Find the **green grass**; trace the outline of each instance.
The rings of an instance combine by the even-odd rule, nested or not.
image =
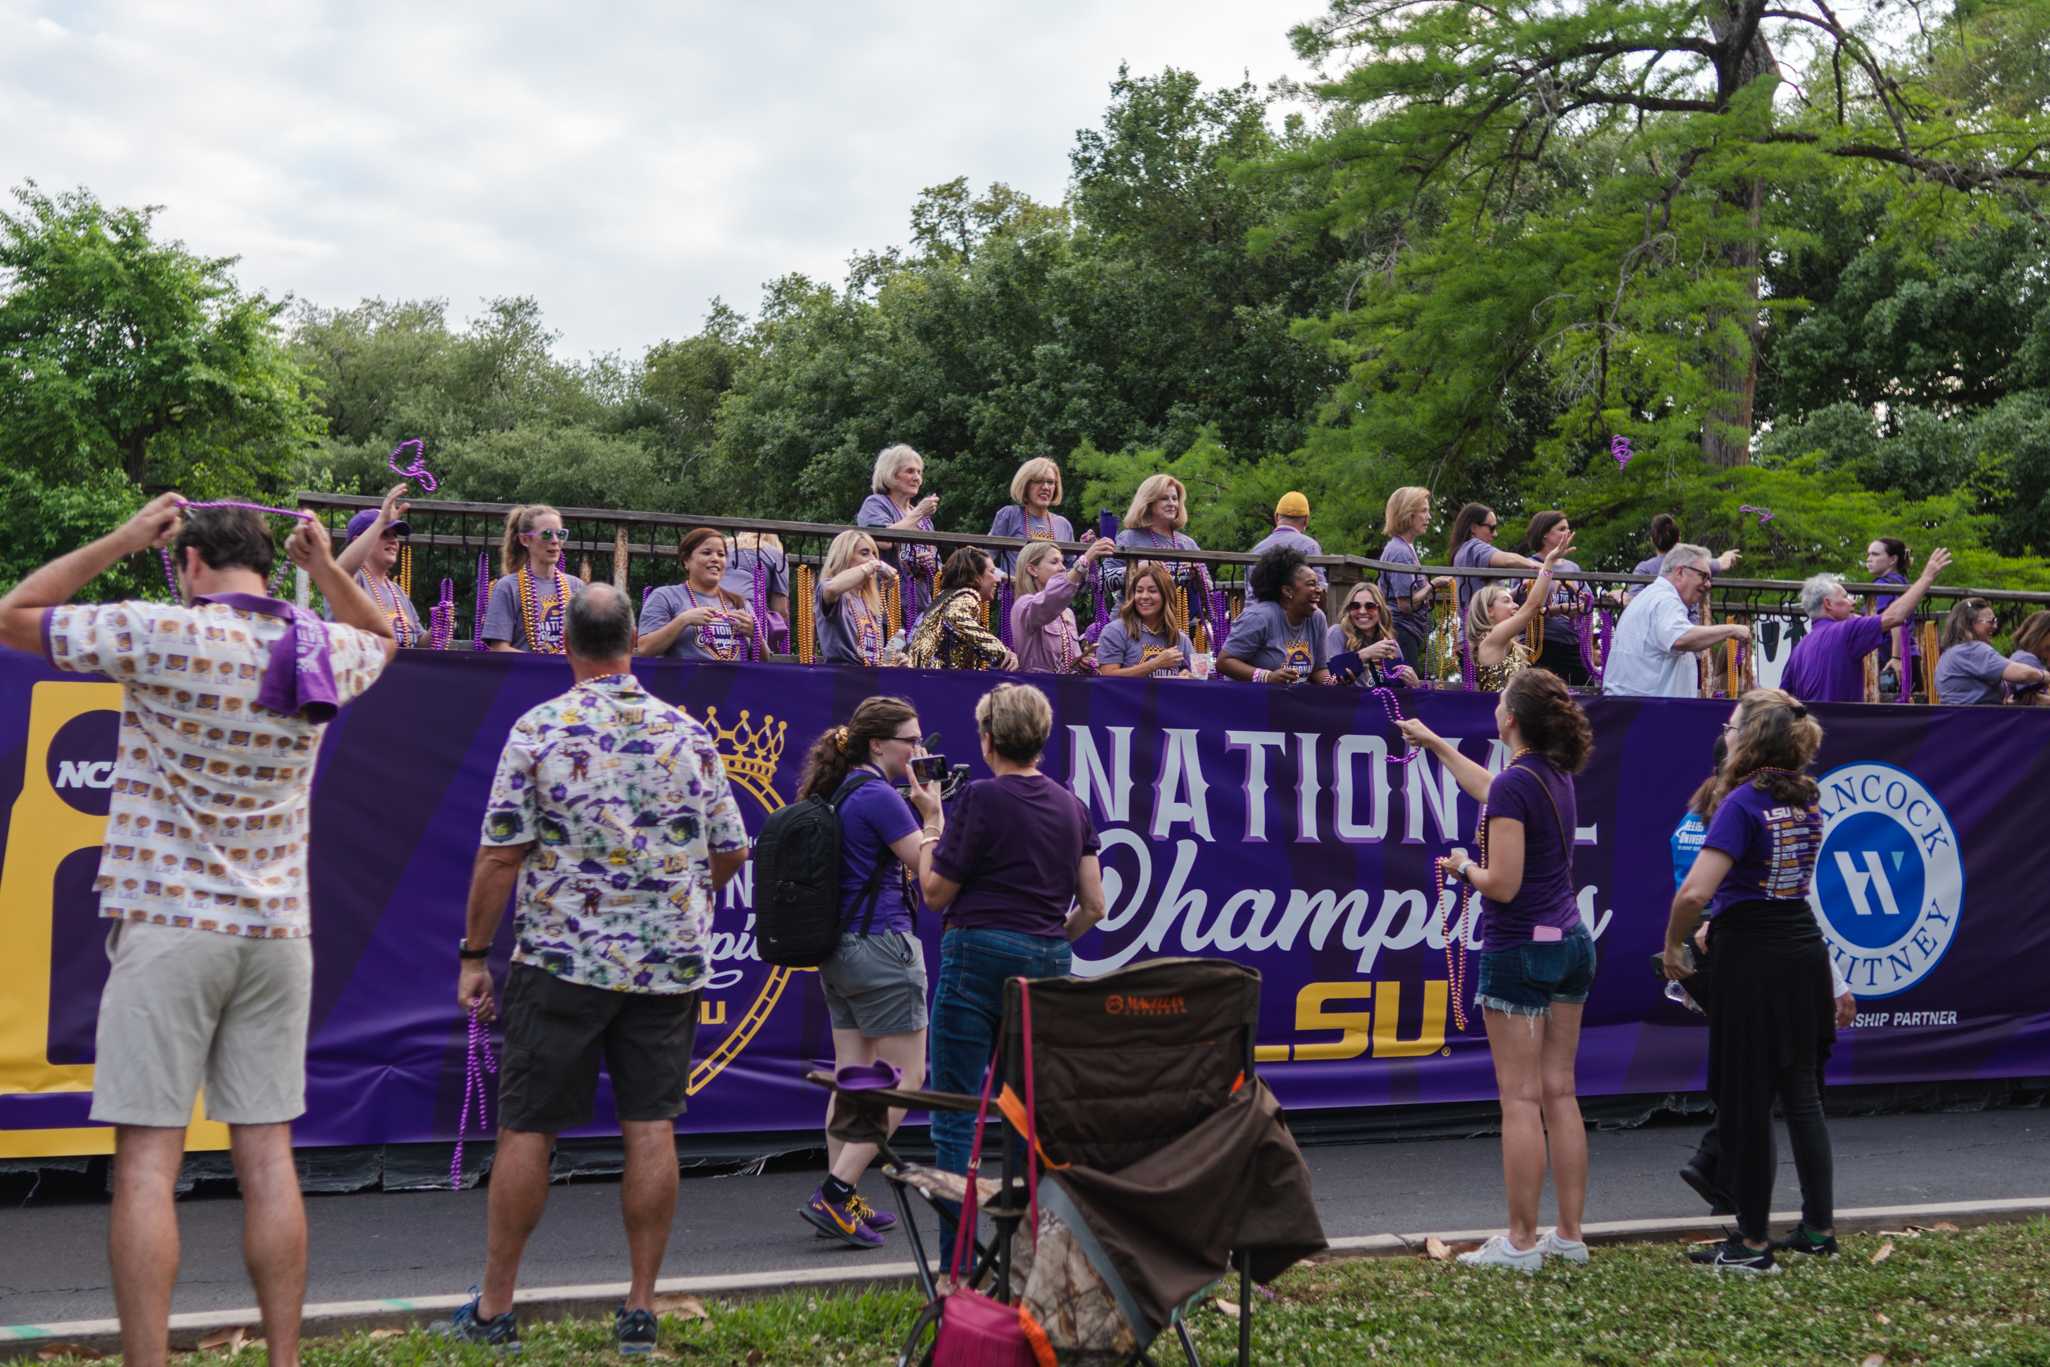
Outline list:
[[[1276,1298],[1258,1297],[1254,1361],[1264,1364],[1448,1363],[1471,1367],[1558,1363],[1637,1367],[1641,1364],[1924,1363],[2050,1364],[2050,1220],[1963,1231],[1848,1238],[1843,1256],[1831,1262],[1804,1261],[1771,1278],[1718,1277],[1683,1265],[1679,1246],[1668,1244],[1597,1249],[1589,1267],[1551,1266],[1537,1276],[1470,1270],[1425,1258],[1365,1259],[1300,1266],[1275,1283]],[[886,1364],[919,1307],[910,1290],[864,1295],[794,1295],[707,1304],[705,1318],[664,1317],[660,1361],[714,1364]],[[421,1332],[317,1342],[305,1356],[316,1367],[498,1361],[480,1352],[455,1351]],[[524,1363],[564,1364],[611,1360],[610,1323],[582,1321],[528,1327]],[[1196,1315],[1198,1343],[1206,1364],[1231,1360],[1235,1322],[1207,1306]],[[183,1362],[257,1367],[264,1355],[254,1347],[236,1355],[196,1355]],[[1889,1242],[1892,1253],[1876,1264],[1871,1258]],[[1179,1362],[1162,1344],[1161,1363]]]

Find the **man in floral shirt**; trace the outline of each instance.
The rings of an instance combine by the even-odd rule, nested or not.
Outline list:
[[[591,585],[572,596],[564,633],[575,687],[521,716],[504,746],[486,811],[460,954],[459,1002],[487,1019],[496,1014],[486,956],[509,897],[517,890],[515,951],[505,990],[505,1050],[500,1082],[501,1128],[490,1189],[487,1267],[479,1295],[457,1312],[447,1331],[456,1338],[508,1348],[519,1340],[511,1308],[520,1256],[545,1204],[553,1136],[592,1121],[599,1059],[610,1076],[627,1158],[622,1198],[632,1269],[632,1288],[615,1321],[622,1350],[651,1351],[656,1334],[651,1302],[678,1192],[673,1121],[684,1109],[701,986],[709,974],[709,925],[715,895],[747,859],[746,832],[711,734],[695,718],[647,693],[629,671],[635,633],[631,603],[610,585]]]

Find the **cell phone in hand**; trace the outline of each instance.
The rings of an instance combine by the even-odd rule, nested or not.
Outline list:
[[[1109,510],[1101,510],[1098,517],[1097,530],[1097,536],[1114,541],[1120,529],[1120,521],[1116,514]]]

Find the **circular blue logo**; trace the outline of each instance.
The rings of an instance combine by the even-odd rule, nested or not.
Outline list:
[[[1855,996],[1876,998],[1894,995],[1915,985],[1935,967],[1956,936],[1964,888],[1962,861],[1954,827],[1939,802],[1911,773],[1886,763],[1866,762],[1839,767],[1820,778],[1823,833],[1811,896],[1836,963]]]
[[[46,756],[46,772],[52,788],[67,805],[84,814],[102,816],[109,812],[114,771],[118,757],[119,711],[107,708],[99,708],[79,714],[61,725],[51,740]]]

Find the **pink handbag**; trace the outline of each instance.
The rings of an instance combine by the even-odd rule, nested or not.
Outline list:
[[[960,1285],[976,1228],[979,1167],[995,1072],[994,1058],[982,1090],[950,1274],[958,1289],[946,1294],[934,1349],[933,1367],[1055,1367],[1056,1359],[1049,1338],[1023,1305],[1013,1306]],[[1028,990],[1021,981],[1021,1023],[1024,1069],[1028,1196],[1033,1237],[1037,1241],[1037,1142],[1034,1118],[1032,1044]]]

